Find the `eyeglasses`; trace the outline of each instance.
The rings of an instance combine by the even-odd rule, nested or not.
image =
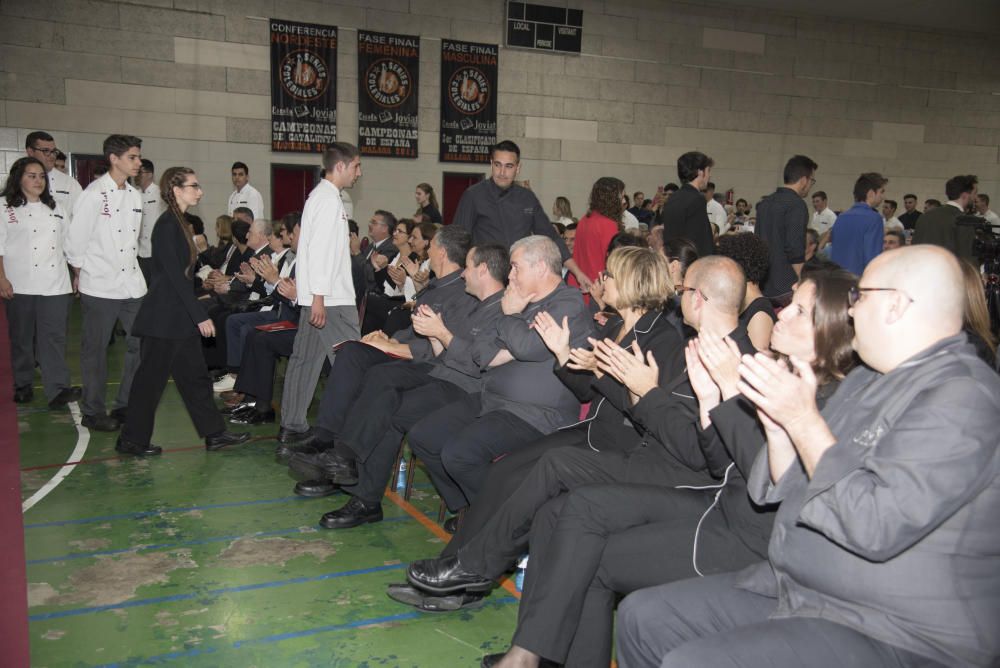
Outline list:
[[[684,293],[688,292],[697,293],[701,294],[703,301],[707,302],[709,301],[706,296],[697,289],[698,288],[683,286],[679,286],[676,291],[679,295],[683,296]]]
[[[192,188],[196,189],[201,190],[202,188],[199,183],[195,183],[191,184],[184,184],[179,187],[186,188]]]
[[[610,271],[605,270],[601,272],[600,272],[599,276],[602,280],[613,279],[614,279],[614,275],[609,272]]]
[[[904,295],[910,302],[914,302],[915,300],[903,291],[899,289],[893,288],[861,287],[851,287],[848,292],[848,298],[849,306],[855,306],[860,300],[864,293],[869,292],[898,292]]]
[[[60,151],[56,148],[44,148],[32,147],[32,150],[41,153],[46,156],[53,155]]]

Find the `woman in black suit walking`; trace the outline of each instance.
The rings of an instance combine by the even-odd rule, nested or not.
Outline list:
[[[149,288],[134,322],[134,333],[141,338],[140,363],[129,402],[126,421],[116,445],[117,452],[141,456],[161,454],[162,449],[150,443],[156,409],[169,378],[173,376],[186,408],[200,436],[204,437],[207,450],[214,450],[249,440],[250,433],[229,433],[214,402],[211,382],[201,349],[201,336],[215,336],[214,324],[194,295],[192,271],[197,255],[192,236],[184,220],[184,213],[199,202],[203,194],[194,171],[185,167],[171,167],[164,172],[159,188],[168,209],[156,221],[152,235],[152,268]]]

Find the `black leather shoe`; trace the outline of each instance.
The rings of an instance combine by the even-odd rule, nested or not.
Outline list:
[[[369,505],[353,495],[350,500],[340,509],[323,514],[319,524],[325,528],[331,529],[350,528],[369,523],[379,522],[383,520],[383,515],[381,504]]]
[[[499,664],[501,660],[505,657],[506,653],[497,653],[483,656],[481,661],[480,668],[491,668]]]
[[[450,534],[453,535],[457,533],[459,526],[459,518],[457,514],[445,520],[442,526],[445,531]]]
[[[289,460],[289,467],[298,474],[311,478],[323,478],[328,479],[339,485],[348,486],[357,484],[359,479],[356,462],[348,460],[335,453],[331,448],[312,454],[302,451],[292,454]]]
[[[116,419],[120,424],[125,424],[127,417],[127,408],[121,407],[112,410],[109,414],[112,418]]]
[[[251,425],[270,424],[275,422],[275,415],[274,411],[261,412],[254,409],[230,416],[229,420],[231,424]]]
[[[465,591],[472,592],[489,592],[494,586],[494,582],[480,575],[463,569],[456,554],[443,557],[415,561],[411,563],[407,570],[407,580],[416,587],[435,594],[448,594]]]
[[[284,427],[280,427],[277,439],[280,443],[288,445],[306,442],[316,438],[315,434],[311,428],[300,432],[288,430]]]
[[[281,464],[288,465],[293,455],[297,453],[301,453],[305,455],[315,455],[322,451],[320,445],[315,441],[309,441],[302,444],[279,444],[276,449],[275,453],[276,461]],[[322,475],[314,477],[322,478]]]
[[[442,596],[436,596],[418,589],[409,584],[390,584],[387,588],[387,596],[396,601],[413,607],[423,612],[438,613],[479,608],[484,605],[485,593],[464,593]]]
[[[330,481],[325,480],[311,480],[301,481],[296,484],[293,490],[296,495],[311,498],[316,498],[329,496],[339,492],[339,487]]]
[[[49,409],[57,409],[62,407],[73,401],[78,401],[82,393],[79,387],[64,387],[48,404]]]
[[[251,438],[251,434],[246,432],[241,432],[237,433],[226,431],[219,432],[221,433],[205,437],[205,441],[206,449],[210,451],[218,450],[227,446],[243,443]]]
[[[231,406],[225,406],[219,410],[222,415],[229,415],[231,416],[255,408],[256,402],[254,401],[244,401]]]
[[[113,417],[108,415],[84,415],[81,420],[82,426],[95,431],[112,432],[117,431],[121,426],[119,421]]]
[[[145,456],[158,455],[162,453],[162,448],[151,444],[143,445],[124,440],[120,435],[116,443],[115,450],[120,453],[125,454],[139,456]]]
[[[27,403],[33,400],[33,388],[30,386],[22,386],[15,389],[13,398],[15,403]]]

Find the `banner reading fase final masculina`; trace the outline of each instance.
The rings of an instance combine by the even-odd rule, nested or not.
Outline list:
[[[441,122],[439,159],[443,162],[488,163],[490,148],[497,140],[497,99],[498,45],[493,45],[442,39],[441,79]]]
[[[403,158],[418,158],[418,125],[419,37],[358,30],[358,78],[359,132],[358,145],[361,155]]]
[[[336,141],[336,117],[337,27],[270,19],[271,91],[272,151],[322,153],[328,144]]]

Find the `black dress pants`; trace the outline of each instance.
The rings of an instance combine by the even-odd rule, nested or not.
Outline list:
[[[573,666],[606,668],[611,659],[613,610],[618,596],[640,589],[697,576],[735,571],[767,558],[765,554],[752,552],[727,525],[721,509],[715,508],[706,514],[714,502],[715,490],[685,490],[654,486],[613,484],[582,486],[547,503],[536,513],[530,535],[530,555],[513,643],[555,662]]]
[[[522,449],[538,439],[544,434],[508,411],[493,411],[481,415],[480,394],[474,394],[441,408],[415,425],[408,434],[408,442],[412,450],[424,464],[439,493],[450,510],[456,511],[473,503],[487,475],[490,465],[497,457]]]
[[[269,332],[253,329],[248,333],[244,343],[244,349],[234,391],[256,398],[258,410],[262,412],[270,411],[273,398],[276,363],[280,357],[287,357],[291,355],[297,330],[287,330],[275,332]]]
[[[508,454],[492,464],[474,503],[468,508],[458,531],[444,547],[441,556],[453,555],[464,545],[467,539],[477,534],[497,511],[500,506],[511,496],[544,453],[554,448],[565,447],[587,448],[587,426],[583,425],[558,431],[538,439],[525,448]]]
[[[374,366],[389,363],[398,360],[369,345],[351,340],[342,346],[337,353],[322,395],[316,424],[323,439],[328,441],[339,436],[346,422],[349,412],[360,392],[368,373]]]
[[[140,362],[129,398],[126,421],[121,434],[123,439],[141,445],[148,445],[152,434],[156,409],[170,377],[174,378],[176,386],[198,433],[202,437],[222,432],[226,426],[215,404],[211,381],[202,355],[201,337],[196,334],[182,339],[168,339],[152,337],[142,337],[140,345]]]
[[[462,401],[468,394],[454,384],[434,378],[426,377],[425,383],[398,393],[398,400],[375,445],[366,449],[363,461],[358,462],[359,481],[357,485],[345,487],[345,491],[371,504],[380,502],[392,472],[392,468],[403,437],[415,424],[435,411],[452,403]],[[348,427],[344,434],[346,442],[350,444],[350,436]],[[381,365],[375,369],[379,371],[396,365]]]
[[[497,578],[507,571],[527,549],[531,525],[536,513],[547,502],[571,490],[587,485],[622,482],[665,486],[713,484],[707,472],[688,469],[669,457],[663,447],[654,441],[625,453],[566,447],[548,450],[538,461],[519,486],[477,535],[469,539],[457,553],[465,568],[485,577]]]

